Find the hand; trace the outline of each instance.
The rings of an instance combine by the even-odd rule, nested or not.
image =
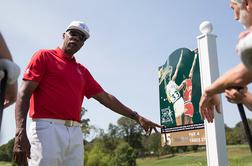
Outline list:
[[[29,141],[27,137],[26,130],[24,129],[19,129],[21,130],[17,132],[15,139],[13,151],[13,157],[14,161],[19,165],[17,166],[28,166],[27,158],[31,159],[30,158],[30,145]]]
[[[10,84],[12,85],[7,84],[6,86],[5,99],[4,104],[4,108],[6,108],[12,104],[16,101],[17,91],[17,82],[14,84]]]
[[[145,131],[147,135],[150,135],[152,131],[153,128],[155,132],[158,133],[158,130],[155,128],[157,127],[161,128],[161,125],[159,125],[139,115],[138,114],[137,120],[138,122]]]
[[[208,122],[212,123],[214,118],[214,108],[219,114],[220,112],[220,99],[218,95],[216,95],[208,96],[207,94],[203,94],[201,97],[199,107],[200,105],[200,113],[203,120],[207,119]]]
[[[248,93],[248,88],[246,87],[243,88],[238,90],[239,89],[232,88],[226,89],[224,94],[228,101],[232,103],[236,103],[237,104],[242,103],[242,101],[246,95],[247,91]]]

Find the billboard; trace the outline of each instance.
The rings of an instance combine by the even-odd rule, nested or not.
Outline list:
[[[158,68],[159,85],[160,115],[160,122],[163,127],[161,131],[161,139],[162,145],[178,146],[195,145],[204,145],[205,143],[204,123],[200,116],[199,109],[199,103],[201,95],[201,90],[200,75],[198,54],[197,49],[192,51],[186,48],[181,48],[176,50],[168,57],[167,61],[163,65]]]

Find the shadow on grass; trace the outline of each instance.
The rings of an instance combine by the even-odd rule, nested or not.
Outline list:
[[[169,159],[177,156],[174,154],[167,154],[169,155],[166,155],[158,157],[157,156],[158,160],[166,159]]]

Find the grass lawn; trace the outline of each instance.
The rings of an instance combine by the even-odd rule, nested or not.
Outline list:
[[[8,162],[0,162],[0,166],[12,166],[12,164]]]
[[[170,166],[168,165],[175,166],[207,166],[206,152],[205,151],[201,152],[191,153],[183,153],[177,154],[174,156],[166,156],[158,158],[154,158],[138,159],[137,162],[138,166]],[[231,166],[252,166],[252,155],[250,152],[248,145],[237,145],[233,146],[228,146],[228,165]]]
[[[207,166],[206,152],[204,151],[199,151],[201,152],[192,153],[192,152],[176,154],[175,156],[166,155],[168,156],[162,156],[158,159],[157,157],[141,159],[138,159],[137,162],[138,166]],[[252,166],[252,155],[250,152],[248,145],[235,145],[233,146],[228,146],[228,166]],[[0,166],[11,166],[11,163],[1,162],[0,161]]]

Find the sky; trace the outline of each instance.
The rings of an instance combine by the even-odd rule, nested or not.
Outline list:
[[[55,48],[62,43],[62,34],[71,21],[76,20],[80,20],[86,23],[90,30],[91,37],[86,42],[83,47],[76,55],[77,61],[87,67],[94,77],[106,91],[114,95],[123,103],[137,112],[141,115],[160,124],[159,101],[158,67],[164,64],[170,54],[178,48],[184,47],[194,50],[197,46],[197,36],[201,35],[199,29],[199,25],[206,20],[211,22],[213,26],[213,34],[217,35],[217,51],[220,74],[224,73],[235,65],[241,61],[235,52],[235,46],[239,32],[243,31],[242,26],[234,20],[232,10],[230,9],[228,0],[184,0],[180,1],[160,0],[78,0],[71,1],[63,0],[39,0],[35,1],[29,0],[22,1],[16,0],[11,0],[5,1],[1,0],[0,11],[0,30],[4,36],[14,60],[21,67],[21,75],[18,80],[20,84],[24,70],[31,57],[36,50],[44,48],[51,49]],[[109,122],[115,124],[120,115],[113,112],[103,106],[93,99],[85,99],[83,105],[87,109],[86,118],[90,118],[90,124],[105,130],[108,128]],[[0,137],[0,144],[5,143],[9,140],[14,137],[15,131],[14,105],[4,110],[3,122]],[[224,121],[229,127],[234,127],[236,123],[240,121],[240,117],[236,105],[228,103],[223,97],[223,105]],[[252,113],[246,110],[247,117],[252,118]]]

